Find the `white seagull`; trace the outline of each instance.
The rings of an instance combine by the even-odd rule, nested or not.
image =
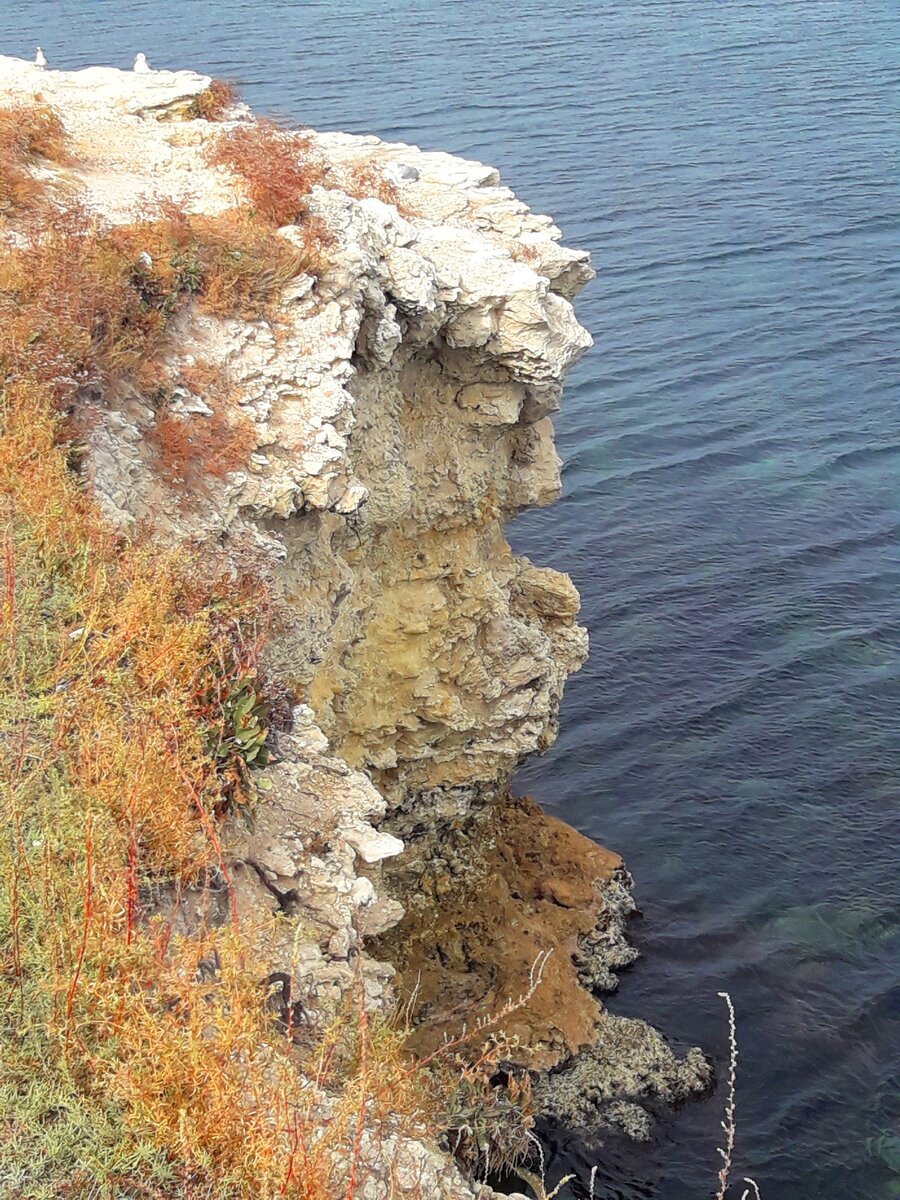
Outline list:
[[[420,176],[419,170],[409,164],[398,161],[390,161],[383,167],[383,174],[389,181],[398,186],[402,184],[419,180]]]
[[[133,71],[137,73],[151,73],[152,69],[150,66],[144,53],[141,52],[136,55],[133,66]]]
[[[42,69],[47,66],[47,60],[41,47],[37,45],[34,63],[35,66]]]
[[[141,268],[146,271],[151,269],[153,264],[151,256],[146,250],[142,250],[138,256],[138,262]]]

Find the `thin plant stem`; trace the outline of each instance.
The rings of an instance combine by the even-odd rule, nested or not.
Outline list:
[[[735,1010],[729,993],[723,991],[717,994],[725,1001],[728,1010],[729,1030],[729,1066],[726,1084],[725,1118],[721,1125],[725,1135],[725,1146],[717,1148],[722,1160],[722,1166],[719,1172],[719,1189],[716,1195],[716,1200],[724,1200],[727,1191],[736,1134],[735,1113],[736,1077],[738,1053],[736,1030]]]

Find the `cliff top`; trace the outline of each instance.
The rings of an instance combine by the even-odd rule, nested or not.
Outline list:
[[[71,71],[40,68],[22,60],[0,55],[0,96],[16,102],[40,100],[63,113],[76,163],[70,176],[84,185],[86,199],[111,218],[124,217],[144,205],[149,194],[185,200],[198,211],[212,212],[234,203],[242,191],[221,172],[206,169],[198,152],[216,133],[215,123],[202,119],[196,102],[212,85],[210,77],[187,71],[155,71],[141,73],[100,66]],[[534,246],[534,262],[560,290],[572,294],[591,276],[588,254],[550,246],[562,236],[549,217],[534,214],[503,185],[496,169],[477,162],[400,143],[386,143],[375,137],[302,130],[337,173],[360,162],[383,169],[402,164],[413,169],[416,177],[403,180],[403,198],[414,202],[417,219],[469,228],[509,248]],[[251,115],[245,105],[237,104],[218,116],[244,121]]]
[[[565,249],[550,218],[535,215],[499,182],[497,171],[478,163],[370,137],[285,131],[251,121],[245,108],[224,103],[210,121],[198,115],[211,88],[209,78],[189,72],[134,73],[101,66],[68,73],[0,57],[0,94],[17,103],[48,105],[62,118],[68,140],[66,160],[57,165],[38,158],[31,170],[50,190],[113,223],[132,223],[169,201],[188,214],[225,217],[240,210],[264,215],[274,231],[310,262],[281,297],[279,323],[289,334],[276,340],[264,327],[198,318],[180,340],[187,357],[236,362],[239,407],[254,424],[255,456],[223,482],[213,504],[203,501],[192,531],[231,528],[241,510],[284,517],[304,505],[353,512],[367,495],[346,454],[346,437],[355,418],[348,382],[361,363],[385,363],[402,342],[406,356],[439,338],[446,347],[442,365],[452,374],[454,352],[474,355],[484,362],[483,382],[496,390],[490,397],[458,386],[457,403],[468,409],[472,420],[500,426],[537,421],[557,406],[562,376],[591,342],[575,318],[568,298],[592,276],[587,253]],[[190,525],[184,502],[148,485],[148,476],[99,429],[95,438],[94,484],[109,517],[126,523],[150,511],[161,525]],[[520,498],[508,497],[508,510],[553,499],[559,489],[556,461],[546,437],[543,474]],[[249,339],[257,344],[254,356],[242,353]]]

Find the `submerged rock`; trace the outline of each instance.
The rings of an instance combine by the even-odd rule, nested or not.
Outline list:
[[[406,906],[406,916],[373,947],[398,968],[396,987],[413,997],[414,1047],[427,1053],[456,1032],[461,1021],[488,1020],[509,1001],[527,997],[502,1022],[502,1029],[518,1041],[509,1053],[508,1066],[532,1072],[536,1112],[557,1124],[576,1129],[621,1128],[634,1137],[646,1138],[651,1118],[644,1104],[672,1103],[704,1090],[711,1081],[711,1065],[699,1049],[679,1058],[655,1029],[643,1021],[607,1013],[597,993],[617,988],[619,972],[638,957],[626,938],[627,921],[634,909],[631,880],[620,859],[523,798],[479,803],[467,810],[458,795],[456,809],[429,801],[432,820],[410,828],[414,805],[398,819],[408,843],[405,855],[389,866],[385,881]],[[536,962],[541,972],[540,987],[530,989]]]
[[[604,1128],[618,1128],[637,1140],[645,1140],[649,1135],[652,1122],[646,1105],[661,1101],[672,1104],[707,1090],[713,1079],[712,1065],[699,1048],[690,1049],[683,1058],[678,1058],[661,1034],[646,1022],[605,1012],[599,1020],[591,1044],[561,1066],[535,1082],[535,1096],[542,1115],[565,1127],[593,1131]]]

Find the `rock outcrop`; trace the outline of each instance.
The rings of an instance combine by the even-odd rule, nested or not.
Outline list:
[[[595,996],[633,956],[621,932],[629,907],[628,878],[618,858],[508,795],[511,774],[522,758],[552,743],[564,681],[588,653],[577,592],[567,577],[512,554],[502,528],[512,514],[556,499],[561,483],[551,421],[566,373],[591,342],[573,313],[572,299],[592,274],[587,254],[563,248],[553,222],[530,212],[487,166],[372,138],[310,133],[311,143],[332,172],[328,187],[315,187],[308,205],[330,239],[320,277],[300,276],[286,288],[276,314],[254,320],[223,319],[192,311],[178,318],[168,353],[172,377],[203,362],[225,369],[241,418],[252,432],[245,464],[219,478],[180,479],[161,473],[152,436],[158,410],[133,382],[102,395],[86,394],[87,476],[108,520],[122,527],[151,520],[161,539],[203,544],[269,580],[275,601],[267,667],[299,701],[291,731],[280,733],[252,830],[234,821],[223,840],[242,914],[258,929],[264,955],[310,1008],[331,1006],[361,971],[370,1005],[387,1004],[396,965],[407,995],[420,985],[416,1035],[422,1045],[523,990],[535,955],[552,949],[541,989],[512,1018],[525,1066],[547,1070],[578,1054],[569,1083],[539,1085],[548,1112],[565,1115],[567,1087],[578,1092],[578,1120],[615,1119],[614,1104],[685,1094],[705,1078],[698,1059],[680,1065],[655,1032],[634,1021],[628,1038]],[[55,72],[1,59],[0,94],[39,95],[62,113],[74,150],[61,182],[88,209],[115,223],[131,220],[149,201],[170,200],[195,213],[217,214],[242,200],[242,182],[208,163],[203,151],[224,127],[193,116],[192,102],[210,82],[191,73]],[[341,180],[357,166],[382,175],[399,162],[408,168],[394,204],[342,190]],[[430,1195],[471,1196],[452,1166],[430,1149],[402,1151],[429,1176]],[[209,414],[202,393],[182,390],[175,415],[202,422]],[[185,930],[215,897],[179,898]]]

